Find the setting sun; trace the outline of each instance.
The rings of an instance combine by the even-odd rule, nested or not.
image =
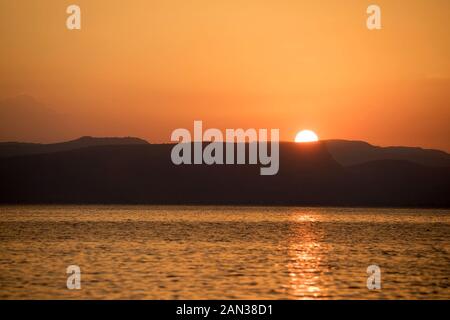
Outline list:
[[[295,138],[295,142],[300,143],[309,142],[313,142],[318,141],[318,136],[313,131],[309,130],[303,130],[299,132],[298,132]]]

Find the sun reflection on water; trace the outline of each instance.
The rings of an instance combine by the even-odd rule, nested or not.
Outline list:
[[[287,289],[289,294],[298,299],[313,299],[322,297],[323,289],[320,285],[320,281],[321,269],[323,272],[323,249],[320,241],[322,236],[318,230],[313,225],[317,218],[313,215],[305,213],[300,213],[295,215],[294,220],[295,222],[292,227],[288,250],[289,260],[287,264],[287,268],[289,273],[289,285]]]

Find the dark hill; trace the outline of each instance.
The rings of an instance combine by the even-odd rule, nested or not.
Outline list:
[[[407,161],[399,160],[380,160],[353,166],[346,169],[349,177],[346,189],[348,193],[347,201],[350,202],[356,199],[362,203],[370,203],[374,205],[385,206],[402,206],[406,205],[415,206],[450,206],[450,167],[428,167]]]
[[[131,137],[105,137],[105,138],[85,136],[78,139],[70,141],[50,144],[29,143],[13,142],[8,142],[0,143],[0,157],[5,157],[23,155],[37,154],[58,152],[94,146],[111,145],[149,144],[148,142],[142,139]]]
[[[348,166],[365,163],[365,162],[381,160],[405,160],[427,166],[435,166],[446,167],[450,166],[450,154],[440,150],[426,149],[415,147],[382,147],[374,146],[366,142],[360,141],[334,140],[325,140],[323,142],[336,161],[344,166]]]
[[[147,144],[86,147],[69,151],[4,158],[0,159],[0,203],[104,203],[145,204],[244,204],[287,205],[415,206],[449,206],[450,175],[449,168],[431,168],[402,161],[390,162],[374,162],[363,165],[344,168],[333,159],[323,144],[319,143],[308,144],[280,143],[280,170],[276,176],[263,176],[259,175],[260,165],[173,165],[170,158],[171,144],[152,145]]]

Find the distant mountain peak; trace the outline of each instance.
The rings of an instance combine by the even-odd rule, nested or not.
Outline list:
[[[148,144],[148,141],[145,140],[140,138],[128,136],[124,137],[101,137],[87,136],[83,136],[79,138],[68,142],[78,142],[93,143],[97,142],[100,143],[105,143],[110,142],[114,144]]]
[[[12,143],[10,142],[0,143],[0,157],[6,157],[23,155],[51,153],[71,150],[83,148],[87,147],[102,146],[127,145],[147,145],[150,143],[145,140],[134,137],[101,137],[83,136],[77,139],[69,141],[49,144],[31,143]]]
[[[426,166],[441,167],[450,166],[450,154],[440,150],[428,149],[417,147],[393,146],[383,147],[379,146],[375,146],[363,141],[341,140],[324,140],[323,142],[334,159],[343,166],[349,166],[361,164],[372,161],[385,160],[399,160],[408,161]]]

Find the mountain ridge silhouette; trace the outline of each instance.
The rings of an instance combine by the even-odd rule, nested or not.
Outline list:
[[[337,139],[331,139],[321,141],[336,161],[343,166],[351,166],[377,160],[404,160],[428,166],[438,166],[443,167],[450,166],[450,155],[444,151],[433,149],[426,149],[418,147],[391,146],[385,147],[375,146],[367,142],[361,141]],[[100,137],[84,136],[77,139],[73,140],[47,144],[37,143],[13,142],[0,142],[0,157],[56,152],[71,150],[84,147],[104,145],[149,144],[146,140],[135,137]]]
[[[450,207],[450,167],[439,167],[427,166],[404,160],[378,160],[351,166],[343,166],[334,159],[324,142],[305,144],[282,142],[280,146],[280,170],[276,176],[263,176],[259,174],[260,165],[175,165],[171,162],[170,155],[173,144],[150,144],[146,143],[90,146],[57,152],[12,156],[0,158],[0,203],[17,204],[197,204],[252,205],[291,205],[413,207]]]
[[[393,146],[382,147],[380,146],[375,146],[364,141],[359,141],[336,139],[331,139],[329,140],[323,140],[323,142],[329,151],[338,162],[345,166],[349,166],[377,160],[405,160],[428,166],[438,166],[443,167],[450,166],[450,155],[444,151],[435,149],[428,149],[417,147]]]
[[[39,143],[13,142],[0,142],[0,157],[6,157],[22,155],[36,154],[51,153],[72,150],[86,147],[106,145],[118,145],[149,144],[146,140],[134,137],[101,137],[83,136],[77,139],[62,142],[45,144]]]

